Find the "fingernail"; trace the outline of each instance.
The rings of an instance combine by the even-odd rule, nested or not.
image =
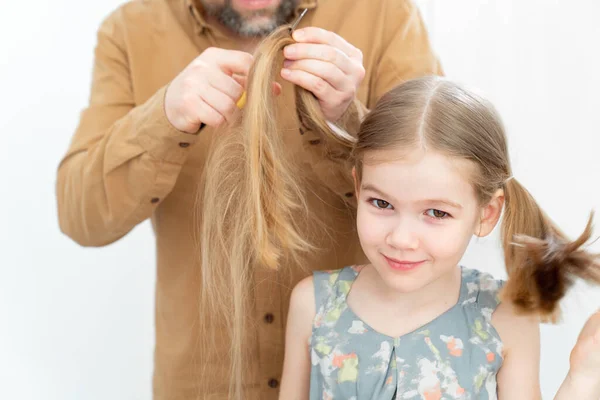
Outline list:
[[[295,54],[295,48],[292,46],[287,46],[284,51],[285,55],[286,55],[290,56]]]
[[[294,32],[294,38],[297,39],[302,39],[300,38],[304,37],[304,32],[301,30],[297,30],[295,31]]]
[[[289,67],[292,63],[292,61],[290,60],[284,60],[283,65],[285,68]]]
[[[281,70],[281,73],[282,75],[287,77],[288,76],[291,74],[291,71],[288,69],[285,68]]]

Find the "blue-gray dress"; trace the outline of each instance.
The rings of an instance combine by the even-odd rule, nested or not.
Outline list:
[[[488,400],[497,398],[496,375],[502,363],[502,343],[498,334],[491,324],[491,315],[499,304],[498,293],[503,283],[480,271],[462,268],[462,279],[459,300],[452,308],[425,325],[400,337],[391,337],[373,330],[349,308],[346,300],[352,285],[360,271],[361,267],[347,267],[340,270],[314,272],[315,299],[317,311],[310,340],[311,364],[310,399],[388,400],[395,399],[435,400],[452,399]]]

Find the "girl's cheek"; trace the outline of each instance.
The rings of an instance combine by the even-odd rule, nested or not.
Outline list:
[[[461,258],[470,242],[471,236],[467,230],[460,226],[439,226],[434,229],[429,229],[429,233],[423,236],[427,242],[427,247],[436,254],[436,258],[440,259],[449,258],[453,259],[457,257]]]
[[[357,214],[357,230],[362,242],[367,243],[375,241],[379,235],[381,235],[382,228],[381,226],[382,224],[381,217],[376,216],[371,213],[363,206],[359,206]]]

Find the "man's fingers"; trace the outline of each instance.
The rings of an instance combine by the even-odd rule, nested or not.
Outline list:
[[[245,85],[238,82],[238,80],[232,76],[231,77],[223,73],[215,72],[208,80],[209,85],[216,89],[225,94],[234,100],[238,99],[241,95],[244,90]]]
[[[307,27],[294,31],[293,36],[294,40],[300,43],[305,43],[326,44],[339,49],[349,57],[357,59],[362,61],[363,56],[361,51],[359,49],[352,45],[340,36],[332,32],[316,27]]]
[[[212,51],[216,53],[214,59],[216,63],[226,74],[231,75],[235,74],[247,76],[251,65],[252,65],[253,59],[252,55],[248,53],[240,51],[232,50],[213,49]]]

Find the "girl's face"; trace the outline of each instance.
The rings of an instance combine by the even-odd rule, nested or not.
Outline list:
[[[357,216],[357,228],[362,248],[383,281],[392,290],[406,293],[418,290],[452,271],[460,261],[473,234],[486,235],[493,229],[502,208],[502,200],[495,196],[489,206],[481,207],[469,179],[475,171],[475,164],[467,160],[455,159],[430,150],[416,149],[411,151],[389,150],[368,154],[363,163],[362,181],[357,184],[358,205]]]

